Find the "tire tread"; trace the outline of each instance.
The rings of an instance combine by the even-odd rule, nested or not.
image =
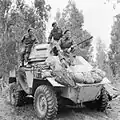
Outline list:
[[[35,92],[34,99],[34,108],[37,114],[36,105],[36,99],[38,94],[42,92],[45,96],[47,101],[48,109],[46,114],[43,120],[51,120],[52,118],[52,120],[56,117],[58,108],[57,100],[56,96],[54,92],[50,86],[42,85],[38,87]],[[37,116],[39,117],[38,114]]]

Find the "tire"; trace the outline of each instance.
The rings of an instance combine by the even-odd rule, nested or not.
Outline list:
[[[108,105],[109,97],[107,92],[104,87],[103,87],[101,91],[101,94],[99,99],[97,103],[97,107],[98,105],[97,109],[102,112],[105,110],[106,110],[106,109]]]
[[[99,111],[103,112],[105,109],[106,111],[106,109],[108,105],[109,97],[107,92],[104,87],[101,89],[101,93],[99,99],[97,100],[85,103],[86,107],[90,109],[97,109]]]
[[[15,83],[12,83],[10,87],[9,94],[10,101],[11,105],[16,106],[22,106],[25,101],[24,102],[26,95],[26,94],[23,90],[19,91],[17,90],[17,86],[19,86]]]
[[[44,85],[42,85],[38,87],[35,92],[34,97],[34,108],[38,117],[39,118],[43,120],[49,120],[53,119],[52,120],[56,117],[58,109],[57,99],[55,94],[53,90],[52,91],[51,87]]]

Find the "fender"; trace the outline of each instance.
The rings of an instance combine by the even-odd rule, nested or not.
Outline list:
[[[27,94],[31,94],[31,89],[30,89],[32,86],[33,79],[33,75],[30,70],[27,70],[23,68],[20,68],[18,71],[18,81],[20,84],[22,88]],[[31,75],[32,75],[32,76],[31,77]],[[28,82],[29,81],[31,82]]]
[[[53,87],[63,87],[65,85],[62,85],[57,82],[56,82],[54,77],[47,77],[46,79],[51,83]]]

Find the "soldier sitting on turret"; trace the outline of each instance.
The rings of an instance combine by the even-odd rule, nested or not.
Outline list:
[[[71,37],[71,32],[68,30],[67,29],[64,33],[63,37],[60,39],[58,44],[59,44],[58,50],[60,51],[64,51],[63,52],[59,52],[59,56],[60,60],[63,60],[61,61],[65,60],[64,63],[65,61],[69,64],[67,65],[71,65],[73,60],[73,56],[74,57],[71,52],[71,48],[74,46],[74,42]]]

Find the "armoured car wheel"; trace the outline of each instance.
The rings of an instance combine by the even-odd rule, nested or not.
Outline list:
[[[9,95],[10,101],[10,103],[14,106],[21,106],[24,102],[26,95],[27,94],[23,91],[17,91],[17,84],[13,83],[12,83],[10,87]]]
[[[104,111],[107,107],[109,99],[109,97],[107,93],[107,92],[104,87],[103,87],[101,91],[101,95],[97,103],[98,107],[99,112],[100,111]]]
[[[102,112],[103,111],[106,109],[108,104],[109,98],[108,94],[104,87],[103,87],[101,91],[101,93],[99,99],[91,102],[88,102],[84,105],[87,105],[85,106],[91,109],[97,109],[97,110]]]
[[[34,99],[34,108],[38,117],[41,119],[45,120],[54,119],[56,116],[58,108],[56,95],[55,94],[53,90],[48,86],[44,85],[42,85],[38,87],[35,92]]]

